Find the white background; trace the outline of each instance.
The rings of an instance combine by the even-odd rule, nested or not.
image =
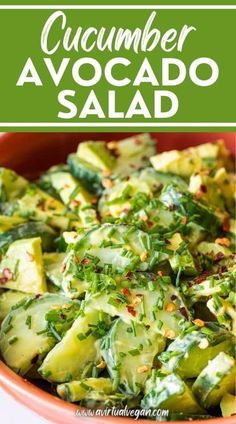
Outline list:
[[[9,395],[0,388],[0,419],[1,423],[6,424],[50,424],[50,423],[37,415],[33,412],[21,405],[10,397]]]

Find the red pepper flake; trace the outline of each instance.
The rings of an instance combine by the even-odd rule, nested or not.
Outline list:
[[[35,260],[35,256],[31,253],[27,251],[26,252],[29,262],[33,262]]]
[[[227,271],[227,267],[225,266],[220,266],[217,268],[217,272],[220,274],[222,274],[222,273]]]
[[[134,139],[136,145],[138,145],[142,144],[142,139],[141,141],[140,137],[136,137],[135,140]]]
[[[207,191],[207,186],[205,185],[200,185],[200,190],[204,193],[208,192]]]
[[[218,245],[229,247],[230,245],[230,240],[228,238],[224,237],[220,237],[215,239],[215,243],[220,244]]]
[[[37,206],[41,211],[45,211],[46,209],[46,203],[45,199],[40,199],[38,202]]]
[[[169,298],[173,301],[177,299],[177,296],[175,295],[171,295],[171,298]]]
[[[175,209],[175,205],[174,204],[170,204],[168,207],[169,212],[170,211],[174,211]]]
[[[113,182],[108,178],[104,178],[102,181],[102,183],[103,187],[108,188],[114,187],[113,186]]]
[[[130,296],[131,294],[130,290],[127,288],[123,288],[122,287],[121,292],[124,296]]]
[[[125,181],[129,181],[130,180],[130,176],[127,175],[125,178]]]
[[[187,217],[185,216],[183,216],[181,220],[181,223],[184,225],[188,224],[187,223]]]
[[[214,257],[213,260],[214,262],[218,262],[223,259],[225,258],[225,256],[222,252],[218,252]]]
[[[188,318],[188,315],[185,307],[181,307],[179,310],[180,313],[183,317]]]
[[[83,258],[81,262],[82,265],[88,265],[90,263],[90,259],[86,258]]]
[[[128,305],[126,307],[129,313],[134,317],[136,316],[136,312],[133,307],[134,306]]]
[[[73,199],[72,203],[74,206],[78,206],[78,208],[81,204],[81,202],[79,200],[75,199]]]
[[[8,280],[6,277],[1,277],[0,280],[0,284],[6,284]]]
[[[207,279],[207,277],[213,274],[213,271],[207,270],[205,270],[200,276],[196,277],[190,285],[199,284],[205,280]]]
[[[129,280],[132,278],[132,273],[133,272],[129,271],[125,274],[125,278]]]
[[[225,214],[223,224],[223,231],[228,232],[229,232],[230,228],[230,222],[229,215],[227,214]]]
[[[43,295],[41,294],[36,294],[35,297],[35,299],[37,299],[41,297]]]
[[[163,272],[162,271],[158,271],[157,273],[159,277],[163,277]]]
[[[195,196],[194,196],[196,200],[200,200],[203,196],[204,193],[200,190],[198,190],[195,194]]]
[[[12,272],[9,268],[5,268],[3,271],[3,277],[5,277],[8,281],[12,279],[13,278],[13,274]]]
[[[61,267],[60,270],[60,272],[64,273],[63,272],[65,271],[66,267],[66,263],[64,262]]]
[[[128,208],[124,208],[121,213],[124,215],[128,215],[130,211]]]
[[[153,227],[154,223],[150,220],[147,220],[146,223],[148,227],[149,228]]]

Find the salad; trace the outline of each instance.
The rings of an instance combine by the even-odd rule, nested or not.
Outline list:
[[[149,134],[140,134],[117,142],[87,141],[80,143],[76,153],[69,154],[66,164],[55,165],[32,182],[6,168],[0,168],[0,350],[3,360],[12,370],[66,400],[88,408],[125,407],[151,411],[162,409],[169,410],[167,420],[206,418],[216,416],[229,416],[235,413],[235,365],[234,354],[236,326],[236,304],[235,283],[236,279],[235,252],[236,223],[234,215],[235,205],[235,186],[234,163],[223,142],[207,143],[181,151],[175,150],[157,153],[156,144]]]

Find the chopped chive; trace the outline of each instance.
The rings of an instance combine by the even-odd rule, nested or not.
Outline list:
[[[32,319],[31,315],[28,315],[26,319],[25,324],[29,327],[27,328],[31,329],[31,325]]]
[[[15,343],[18,339],[18,337],[14,336],[12,336],[12,337],[8,339],[8,343],[11,345]]]

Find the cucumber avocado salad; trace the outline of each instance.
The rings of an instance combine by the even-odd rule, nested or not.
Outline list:
[[[66,164],[55,165],[33,182],[27,180],[10,169],[0,168],[0,348],[2,360],[14,371],[67,401],[89,408],[103,408],[110,407],[146,410],[169,410],[166,420],[195,419],[236,414],[234,393],[235,379],[235,365],[234,354],[236,326],[236,284],[235,245],[236,236],[234,163],[223,141],[190,147],[182,151],[175,150],[157,153],[155,143],[149,134],[141,134],[116,142],[86,141],[79,144],[77,152],[69,155]]]

